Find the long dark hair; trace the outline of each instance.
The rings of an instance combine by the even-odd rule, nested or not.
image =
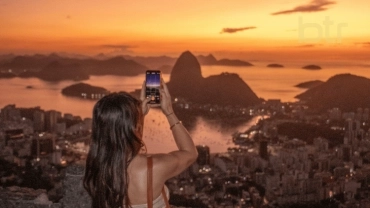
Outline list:
[[[130,163],[144,145],[142,141],[142,136],[143,116],[141,106],[141,102],[127,93],[122,92],[118,93],[113,93],[106,96],[99,100],[95,105],[93,111],[92,131],[90,147],[86,162],[86,168],[84,178],[84,187],[88,192],[92,199],[92,208],[107,208],[130,207],[130,202],[128,196],[128,179],[127,168]]]

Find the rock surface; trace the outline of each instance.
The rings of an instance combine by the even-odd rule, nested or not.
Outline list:
[[[317,65],[307,65],[301,68],[303,69],[314,70],[318,70],[323,69],[319,66]]]
[[[370,79],[363,77],[350,74],[340,74],[329,78],[326,82],[322,84],[296,96],[299,100],[304,101],[312,108],[324,111],[331,108],[339,108],[342,110],[351,111],[355,111],[359,108],[370,108]]]
[[[82,83],[78,83],[70,86],[66,87],[62,89],[62,93],[63,95],[76,97],[88,99],[94,99],[99,98],[110,93],[109,92],[107,89],[101,87],[93,86],[88,84]]]
[[[245,82],[236,74],[228,73],[224,73],[206,78],[202,77],[200,65],[195,56],[188,51],[185,51],[178,59],[172,71],[168,85],[168,86],[173,97],[178,96],[197,103],[224,105],[245,106],[251,106],[261,102],[257,96]]]
[[[284,66],[283,65],[274,63],[275,64],[268,64],[267,67],[274,68],[283,68]]]
[[[314,80],[312,81],[311,81],[300,83],[294,86],[300,88],[305,88],[309,89],[320,85],[325,82],[318,80]]]

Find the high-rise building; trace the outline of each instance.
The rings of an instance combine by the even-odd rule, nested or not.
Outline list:
[[[61,164],[62,152],[61,150],[57,150],[53,152],[52,151],[51,159],[51,163],[56,164]]]
[[[352,150],[351,146],[347,145],[344,145],[343,148],[343,160],[347,162],[349,162],[351,160]]]
[[[32,140],[31,149],[31,154],[38,157],[39,158],[40,156],[47,155],[53,152],[54,148],[54,143],[53,138],[48,138],[50,137],[44,138],[38,137]]]
[[[268,141],[264,140],[262,140],[261,142],[260,140],[259,149],[259,156],[262,158],[267,160],[268,158],[268,150],[267,145],[268,147]]]
[[[317,137],[316,139],[315,137],[313,143],[317,151],[322,152],[328,151],[329,149],[329,144],[328,140],[322,137]]]
[[[35,133],[36,132],[41,132],[45,131],[45,115],[44,111],[38,110],[33,113],[33,121],[34,125],[33,125]]]
[[[50,132],[54,132],[56,129],[56,125],[59,118],[61,118],[61,113],[57,111],[53,110],[50,110],[45,112],[45,130]]]
[[[364,138],[364,131],[361,127],[361,123],[360,120],[347,119],[348,125],[345,132],[344,139],[344,144],[347,144],[352,145],[356,147],[358,144],[358,142]]]
[[[65,113],[64,115],[64,119],[73,120],[73,115],[69,113]]]
[[[204,145],[198,145],[196,146],[198,153],[197,163],[200,165],[209,165],[210,163],[210,148],[208,146]]]
[[[56,124],[55,129],[55,133],[64,134],[65,134],[66,130],[66,123],[64,122],[60,122]]]
[[[14,105],[8,105],[1,109],[0,118],[5,121],[16,121],[21,119],[21,117],[20,110],[16,108],[17,107],[13,104]]]

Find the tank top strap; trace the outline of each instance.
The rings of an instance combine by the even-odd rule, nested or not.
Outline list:
[[[148,156],[147,157],[147,202],[148,208],[153,208],[153,180],[152,182],[153,176],[153,159],[150,155]]]

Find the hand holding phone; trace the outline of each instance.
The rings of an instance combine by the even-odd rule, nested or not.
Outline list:
[[[161,78],[161,72],[158,70],[149,70],[147,71],[146,72],[145,91],[145,96],[146,98],[150,98],[149,104],[160,104],[161,100],[160,99]]]
[[[161,94],[161,104],[162,112],[167,116],[172,115],[174,112],[172,107],[172,103],[171,96],[168,89],[166,84],[162,78],[161,80],[162,85],[161,88],[160,92]]]

